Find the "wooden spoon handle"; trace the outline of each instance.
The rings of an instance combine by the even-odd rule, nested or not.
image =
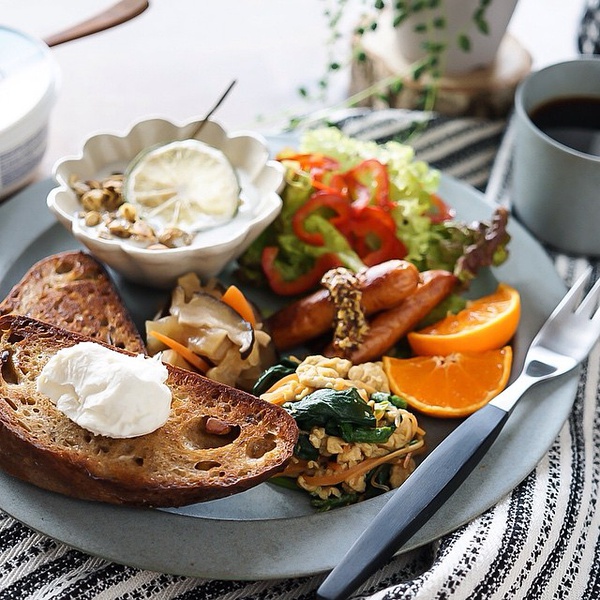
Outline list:
[[[105,30],[129,20],[138,15],[148,8],[149,4],[148,0],[121,0],[121,1],[95,16],[63,31],[50,36],[44,40],[47,45],[51,47],[95,33]]]

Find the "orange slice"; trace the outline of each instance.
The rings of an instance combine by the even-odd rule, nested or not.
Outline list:
[[[520,297],[518,291],[505,283],[500,283],[494,293],[469,302],[465,308],[456,314],[450,315],[428,327],[408,334],[408,340],[414,354],[434,356],[439,355],[444,356],[454,352],[475,352],[501,348],[511,339],[517,329],[520,317]]]
[[[438,417],[464,417],[474,412],[486,404],[506,387],[510,373],[512,362],[512,350],[509,345],[499,349],[489,350],[484,352],[454,353],[447,356],[421,356],[405,359],[400,359],[388,356],[383,356],[383,365],[393,393],[405,399],[409,406],[423,413]]]

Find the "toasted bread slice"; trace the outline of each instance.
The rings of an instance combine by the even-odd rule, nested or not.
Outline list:
[[[36,380],[47,361],[60,349],[91,339],[42,322],[16,315],[0,316],[0,466],[5,472],[43,488],[82,499],[141,506],[178,506],[227,496],[258,484],[283,468],[292,454],[298,433],[295,421],[285,410],[246,393],[185,370],[169,366],[168,385],[172,392],[171,412],[166,424],[152,433],[132,438],[118,439],[95,435],[71,421],[44,395],[37,391]],[[216,422],[223,428],[215,433],[212,424]]]
[[[114,346],[138,353],[146,353],[144,342],[133,322],[117,291],[104,267],[93,256],[81,251],[70,251],[52,255],[36,263],[11,290],[5,300],[0,303],[0,315],[14,313],[44,321],[56,326],[104,341]]]

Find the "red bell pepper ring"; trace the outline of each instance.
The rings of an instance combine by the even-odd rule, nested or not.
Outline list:
[[[337,194],[345,198],[349,198],[348,181],[347,183],[346,173],[335,172],[329,173],[329,177],[325,180],[325,177],[321,180],[311,177],[311,185],[316,190],[323,191],[332,194]]]
[[[262,269],[266,276],[272,291],[279,295],[286,296],[291,296],[305,293],[315,288],[319,284],[324,273],[333,268],[341,266],[341,262],[335,254],[331,253],[324,254],[317,258],[312,268],[302,275],[293,280],[288,281],[284,279],[275,262],[279,251],[278,246],[267,246],[262,250],[261,261]]]
[[[359,208],[373,204],[387,210],[392,208],[393,204],[390,200],[390,188],[388,172],[386,166],[376,159],[369,159],[363,161],[346,173],[346,179],[350,195],[353,200],[353,204]]]
[[[334,189],[340,193],[343,197],[348,197],[348,183],[344,174],[340,173],[333,173],[329,179],[328,183],[330,187]]]
[[[396,229],[396,223],[390,213],[376,206],[369,205],[369,206],[358,208],[353,205],[353,213],[356,219],[370,222],[375,221],[379,221],[385,226],[395,235]]]
[[[332,194],[339,194],[346,195],[335,187],[313,178],[311,178],[311,184],[314,189],[320,191]]]
[[[326,209],[334,214],[327,218],[336,226],[344,222],[350,217],[351,207],[347,200],[342,196],[333,192],[317,191],[295,212],[292,218],[292,225],[294,232],[298,238],[306,243],[317,246],[322,246],[326,243],[321,232],[310,232],[305,229],[305,222],[309,215],[320,209]]]
[[[342,228],[342,232],[346,237],[363,262],[368,266],[372,266],[388,260],[405,258],[407,252],[406,247],[397,237],[395,223],[390,215],[380,208],[373,206],[368,206],[355,210],[355,216]]]

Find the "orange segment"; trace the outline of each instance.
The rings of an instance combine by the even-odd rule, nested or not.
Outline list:
[[[400,359],[388,356],[383,356],[383,365],[393,393],[405,399],[411,407],[423,413],[438,417],[461,417],[469,415],[485,405],[506,387],[510,373],[512,362],[512,350],[509,345],[499,349],[470,353],[453,353],[447,356],[421,356],[405,359]]]
[[[444,356],[454,352],[475,352],[501,348],[511,339],[517,328],[520,317],[520,297],[517,290],[506,284],[500,283],[496,291],[491,294],[469,302],[465,308],[455,315],[449,315],[443,319],[421,330],[408,334],[408,340],[414,354],[435,356],[440,355]]]

